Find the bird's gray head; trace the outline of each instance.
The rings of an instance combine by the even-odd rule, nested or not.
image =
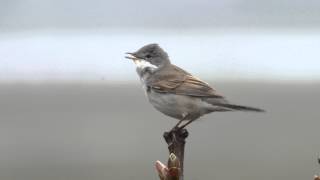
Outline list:
[[[170,64],[170,61],[167,53],[157,44],[149,44],[144,46],[137,51],[132,53],[125,53],[130,55],[131,56],[126,56],[126,58],[134,60],[135,64],[137,62],[145,61],[145,63],[149,63],[154,66],[157,67],[161,67],[165,65]]]

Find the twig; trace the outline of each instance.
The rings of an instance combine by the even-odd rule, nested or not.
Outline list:
[[[170,154],[168,162],[168,165],[166,166],[159,161],[156,162],[156,168],[159,174],[160,179],[163,180],[183,180],[184,160],[185,139],[188,137],[188,131],[185,129],[181,129],[177,128],[169,132],[165,132],[163,136],[168,145],[169,154]]]

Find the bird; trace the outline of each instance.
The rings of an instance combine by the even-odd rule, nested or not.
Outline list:
[[[132,60],[136,66],[136,71],[139,77],[148,100],[153,106],[157,110],[168,116],[179,120],[173,129],[182,129],[202,116],[214,112],[241,111],[265,112],[263,109],[252,107],[233,104],[229,103],[227,99],[207,83],[203,81],[181,68],[171,63],[168,55],[157,43],[152,43],[144,46],[134,52],[127,52],[125,58]]]

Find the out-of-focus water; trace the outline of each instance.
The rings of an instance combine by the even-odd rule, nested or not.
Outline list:
[[[320,33],[316,30],[305,30],[297,31],[284,30],[280,31],[249,29],[244,30],[238,29],[208,29],[192,30],[183,30],[125,30],[57,31],[42,31],[4,32],[0,33],[0,80],[18,80],[71,79],[81,80],[85,79],[94,80],[105,79],[111,81],[118,81],[137,80],[134,71],[134,65],[123,56],[126,51],[134,51],[146,44],[157,42],[168,52],[172,62],[200,76],[210,79],[239,79],[259,80],[263,79],[272,80],[296,80],[311,81],[320,79],[320,63],[319,59]]]
[[[166,162],[168,154],[166,144],[162,138],[162,133],[172,127],[177,122],[159,113],[149,105],[138,83],[118,85],[114,85],[102,82],[103,83],[70,83],[24,84],[4,83],[0,85],[0,180],[62,180],[151,179],[158,179],[154,167],[154,161],[159,160]],[[319,83],[282,83],[215,82],[218,92],[223,92],[232,102],[260,107],[266,109],[267,113],[260,114],[235,112],[231,113],[214,113],[203,118],[189,127],[190,136],[187,140],[185,166],[185,179],[213,179],[274,180],[311,179],[315,173],[320,172],[320,168],[316,163],[316,159],[320,152],[319,131],[320,124],[319,117],[319,107],[320,87]]]

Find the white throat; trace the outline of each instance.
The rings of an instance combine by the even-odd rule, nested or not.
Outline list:
[[[144,89],[146,89],[146,84],[145,84],[147,79],[151,76],[156,69],[158,69],[158,67],[154,65],[149,62],[142,59],[136,59],[138,60],[134,60],[134,62],[136,65],[136,70],[140,78],[141,82],[143,85]]]
[[[153,70],[158,68],[158,67],[154,65],[149,62],[142,59],[137,59],[139,60],[134,60],[135,65],[136,63],[137,70],[138,68],[142,70],[143,69],[147,68],[151,68]]]
[[[134,60],[134,62],[136,65],[136,70],[141,79],[145,79],[149,77],[149,75],[151,75],[158,67],[154,65],[149,62],[142,59],[136,59],[138,60]]]

